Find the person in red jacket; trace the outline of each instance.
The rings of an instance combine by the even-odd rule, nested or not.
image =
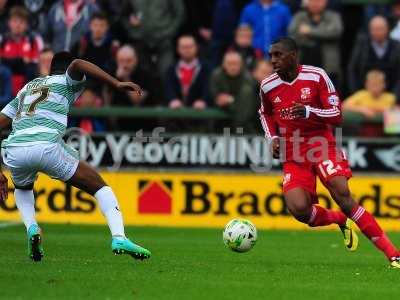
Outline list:
[[[343,233],[345,244],[348,250],[353,251],[357,249],[358,239],[350,220],[354,221],[366,237],[380,250],[385,254],[393,268],[400,268],[400,253],[380,227],[373,216],[353,200],[348,184],[348,180],[352,175],[349,165],[342,151],[337,148],[335,138],[332,133],[332,127],[340,124],[342,120],[340,102],[334,86],[324,70],[316,67],[298,64],[298,49],[295,41],[290,38],[281,38],[271,45],[269,52],[275,73],[266,78],[261,84],[260,92],[261,102],[260,117],[267,139],[271,140],[271,150],[274,158],[282,158],[284,171],[283,190],[286,203],[288,209],[298,221],[305,223],[312,227],[337,224]],[[319,206],[316,191],[316,177],[318,176],[342,211],[335,211]],[[281,152],[281,145],[285,145],[285,150]]]
[[[28,22],[29,14],[27,10],[23,7],[16,6],[11,9],[8,22],[9,31],[0,37],[0,57],[4,65],[10,68],[12,75],[12,96],[16,96],[18,91],[30,80],[34,78],[37,70],[37,65],[40,52],[43,47],[43,43],[41,37],[28,31]]]

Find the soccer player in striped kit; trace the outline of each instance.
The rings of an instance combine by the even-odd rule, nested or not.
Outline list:
[[[106,219],[112,235],[111,249],[116,254],[127,254],[137,259],[150,258],[150,251],[134,243],[125,236],[122,215],[115,195],[112,190],[101,177],[88,163],[79,160],[77,151],[66,145],[62,139],[66,129],[69,109],[83,91],[87,74],[117,89],[141,93],[140,87],[131,82],[122,82],[109,75],[94,64],[81,59],[74,59],[69,52],[58,52],[52,59],[50,70],[50,76],[39,77],[26,84],[19,92],[16,98],[9,103],[0,113],[0,129],[7,127],[12,121],[12,132],[2,143],[3,161],[10,170],[15,189],[14,193],[16,204],[27,230],[29,257],[35,261],[40,261],[44,254],[42,244],[42,232],[36,220],[35,214],[33,186],[39,172],[45,173],[51,177],[68,183],[90,194],[95,197],[102,212]],[[0,171],[0,201],[4,201],[8,196],[7,179]]]

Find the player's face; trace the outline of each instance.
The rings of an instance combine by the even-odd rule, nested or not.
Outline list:
[[[271,63],[275,72],[279,74],[285,74],[290,71],[291,71],[296,68],[297,65],[296,56],[295,52],[287,50],[284,46],[278,43],[272,45],[269,52]]]

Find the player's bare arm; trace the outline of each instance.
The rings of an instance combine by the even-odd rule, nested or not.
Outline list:
[[[140,86],[132,82],[122,82],[107,73],[97,66],[87,61],[80,59],[74,59],[69,66],[67,71],[69,76],[73,79],[79,81],[83,79],[84,75],[88,75],[96,78],[106,83],[112,87],[116,89],[128,91],[135,92],[141,95],[142,93]]]
[[[5,201],[8,197],[8,181],[6,177],[3,173],[1,167],[2,163],[2,157],[0,154],[0,201]],[[8,117],[5,115],[0,113],[0,133],[1,131],[1,130],[9,126],[12,120]]]
[[[278,137],[274,137],[271,141],[271,147],[272,155],[274,159],[279,159],[280,155],[280,142]]]

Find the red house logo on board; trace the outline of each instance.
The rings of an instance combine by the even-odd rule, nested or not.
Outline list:
[[[172,199],[171,195],[172,189],[172,181],[154,181],[140,180],[138,186],[139,190],[138,203],[138,214],[172,214]]]

